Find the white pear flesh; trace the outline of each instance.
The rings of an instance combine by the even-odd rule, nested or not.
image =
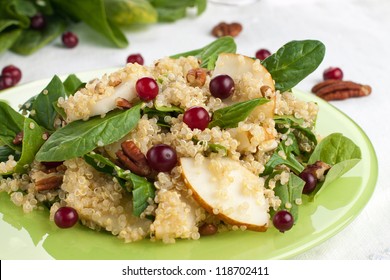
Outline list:
[[[239,227],[243,226],[247,229],[257,231],[267,231],[269,220],[269,204],[264,195],[264,186],[261,178],[252,173],[238,162],[228,158],[216,159],[211,159],[205,158],[200,162],[196,162],[194,158],[181,158],[180,162],[182,170],[182,174],[186,185],[192,192],[193,198],[208,212],[215,215],[228,224]]]

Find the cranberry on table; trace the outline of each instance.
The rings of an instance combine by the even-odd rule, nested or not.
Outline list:
[[[66,207],[60,207],[56,212],[54,216],[54,221],[57,226],[61,228],[69,228],[75,225],[78,221],[78,214],[76,210],[74,208],[65,206]]]
[[[299,176],[305,183],[302,193],[304,194],[308,194],[312,193],[315,189],[317,185],[317,178],[308,170],[303,170],[299,175]]]
[[[178,160],[177,159],[177,154],[174,148],[168,145],[164,144],[158,144],[153,146],[153,147],[149,149],[146,155],[148,163],[152,169],[153,169],[159,172],[170,172],[176,165]]]
[[[233,94],[235,85],[233,79],[228,75],[226,75],[222,74],[224,75],[219,75],[213,78],[210,82],[209,86],[210,92],[214,97],[222,99],[225,99],[229,97]]]
[[[203,130],[207,128],[210,121],[210,117],[208,111],[202,107],[194,106],[196,107],[192,107],[185,111],[183,118],[183,121],[189,128],[194,129],[198,129]]]
[[[139,79],[136,83],[136,91],[140,99],[147,102],[153,100],[157,95],[159,91],[159,88],[157,82],[152,78],[148,77],[144,77]]]
[[[141,54],[137,53],[133,54],[132,54],[127,57],[127,63],[138,63],[140,65],[144,65],[144,60]]]
[[[30,27],[31,29],[40,30],[44,29],[46,26],[46,21],[44,17],[41,13],[37,13],[37,14],[30,18]]]
[[[13,85],[15,85],[21,80],[22,74],[21,70],[17,67],[13,65],[8,65],[3,68],[1,73],[3,77],[4,76],[8,76],[12,78],[13,80]]]
[[[289,230],[293,227],[294,223],[294,221],[293,217],[289,211],[285,210],[280,210],[276,212],[273,218],[273,224],[279,231],[283,233],[288,230]]]
[[[65,46],[68,48],[73,48],[78,45],[78,38],[76,34],[72,32],[68,31],[68,32],[63,33],[61,38],[64,45]]]
[[[13,79],[9,76],[0,76],[0,90],[6,89],[11,87],[15,85],[14,84]]]
[[[343,78],[343,71],[338,67],[328,67],[323,73],[323,79],[326,80],[332,79],[337,80],[342,80]]]
[[[257,59],[263,60],[267,58],[267,57],[271,55],[271,52],[269,50],[265,49],[259,49],[256,53],[255,55]]]

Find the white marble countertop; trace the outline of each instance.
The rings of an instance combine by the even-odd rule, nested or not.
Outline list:
[[[124,66],[128,54],[140,52],[144,57],[146,65],[161,57],[193,49],[207,44],[214,39],[210,34],[211,28],[221,21],[231,22],[236,21],[243,25],[243,31],[236,39],[239,53],[254,56],[257,49],[266,48],[275,51],[287,41],[311,38],[321,40],[326,46],[327,50],[325,58],[321,66],[296,88],[309,92],[313,85],[321,80],[323,70],[329,66],[337,66],[343,69],[345,79],[371,85],[373,89],[372,96],[331,102],[332,104],[352,118],[366,133],[372,142],[377,153],[379,164],[379,174],[376,189],[371,199],[358,217],[338,234],[318,246],[295,257],[297,259],[365,259],[390,258],[386,253],[390,248],[390,181],[386,179],[390,172],[390,150],[389,145],[390,127],[385,119],[390,116],[390,93],[387,87],[390,71],[390,36],[390,1],[382,0],[263,0],[248,6],[231,7],[209,4],[207,10],[199,17],[189,17],[171,24],[159,24],[125,32],[131,44],[125,49],[117,49],[99,35],[84,25],[75,25],[70,29],[79,35],[80,41],[75,49],[66,49],[61,46],[60,38],[31,56],[20,56],[10,52],[0,54],[0,68],[10,64],[17,65],[23,72],[21,84],[58,75],[107,68]]]

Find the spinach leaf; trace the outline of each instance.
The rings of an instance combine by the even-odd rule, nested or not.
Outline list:
[[[41,48],[56,38],[64,31],[65,27],[65,22],[61,18],[55,17],[47,17],[47,23],[46,27],[42,30],[24,29],[21,34],[16,40],[12,46],[11,50],[19,54],[28,55],[33,53]]]
[[[275,81],[275,88],[282,92],[290,90],[318,67],[324,58],[325,52],[325,45],[319,41],[313,40],[304,40],[302,41],[292,41],[284,45],[275,53],[265,59],[262,63],[270,73]]]
[[[227,36],[223,37],[217,39],[211,43],[202,48],[178,54],[171,56],[173,58],[185,57],[190,56],[195,56],[201,60],[201,67],[204,67],[210,70],[214,69],[217,58],[220,53],[236,53],[236,45],[234,39],[231,37]]]
[[[73,95],[76,91],[85,86],[86,83],[82,82],[75,74],[70,74],[65,80],[63,83],[64,88],[67,96],[69,96]]]
[[[158,13],[158,20],[161,22],[172,22],[185,17],[187,13],[187,8],[192,7],[196,7],[198,15],[202,14],[205,10],[207,5],[207,0],[184,0],[180,1],[162,0],[148,0],[154,6]]]
[[[22,151],[21,156],[15,167],[14,172],[17,173],[22,173],[26,171],[26,165],[30,164],[34,159],[37,152],[42,145],[45,141],[42,137],[45,131],[45,130],[38,125],[35,121],[27,117],[24,122],[23,134]]]
[[[162,127],[170,127],[170,125],[165,121],[165,117],[167,116],[176,117],[185,111],[181,108],[176,106],[156,106],[155,104],[155,106],[151,108],[146,106],[143,110],[143,114],[147,114],[149,117],[153,117],[157,118],[157,124]]]
[[[155,195],[155,189],[153,183],[149,182],[146,178],[139,176],[128,171],[124,170],[116,165],[108,159],[99,154],[93,153],[89,153],[83,156],[87,163],[94,167],[98,171],[109,174],[117,178],[123,188],[127,191],[132,193],[133,197],[133,214],[138,217],[146,208],[149,204],[148,201],[151,197],[153,199]]]
[[[66,13],[68,15],[84,22],[88,25],[93,29],[103,35],[118,47],[123,48],[127,46],[128,42],[125,36],[119,28],[115,24],[111,23],[107,17],[105,9],[103,0],[85,0],[81,1],[77,0],[70,0],[66,1],[60,0],[53,0],[52,5]]]
[[[104,0],[105,8],[107,14],[107,18],[112,22],[118,25],[127,26],[133,24],[142,24],[153,23],[157,22],[158,15],[156,10],[154,8],[148,1],[144,0]]]
[[[301,200],[302,192],[305,182],[296,175],[292,173],[290,173],[289,181],[288,181],[287,185],[282,185],[279,180],[274,190],[275,195],[279,197],[281,201],[281,205],[278,210],[286,209],[290,212],[294,219],[295,224],[298,219],[298,214],[299,204],[297,204],[297,201]]]
[[[100,146],[104,146],[119,140],[123,137],[136,126],[140,118],[140,109],[142,104],[139,104],[128,110],[122,111],[114,111],[110,112],[103,118],[97,116],[86,121],[81,120],[72,122],[65,126],[55,131],[40,149],[36,156],[37,161],[61,161],[82,156]]]
[[[11,154],[12,155],[13,155],[15,160],[17,161],[20,157],[20,153],[7,146],[0,146],[0,162],[6,162]]]
[[[15,30],[1,32],[0,35],[0,53],[1,53],[7,50],[11,47],[21,34],[22,33],[22,29],[13,29]]]
[[[239,122],[245,120],[254,109],[258,106],[269,102],[269,100],[265,98],[257,98],[246,101],[239,102],[229,106],[216,110],[213,114],[211,122],[209,124],[209,129],[215,126],[219,126],[223,129],[228,128],[232,128],[237,127]]]
[[[324,181],[319,183],[315,191],[312,195],[314,197],[318,195],[321,191],[325,187],[333,182],[355,166],[361,159],[361,151],[359,147],[351,140],[340,133],[333,133],[323,139],[317,146],[311,156],[309,160],[309,165],[319,160],[324,162],[332,166],[326,175]]]
[[[13,140],[17,134],[23,130],[25,117],[17,112],[6,103],[0,100],[0,119],[2,120],[0,123],[0,139],[1,143],[6,145],[14,150],[21,151],[21,147],[13,144]]]
[[[63,84],[57,75],[53,77],[53,78],[41,93],[37,95],[30,107],[32,112],[34,109],[34,113],[29,116],[36,121],[40,125],[50,131],[55,131],[55,121],[58,115],[56,110],[53,104],[61,97],[65,97],[66,95],[65,89]]]

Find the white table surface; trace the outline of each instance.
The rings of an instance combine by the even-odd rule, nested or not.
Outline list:
[[[214,39],[210,34],[211,28],[221,21],[231,22],[236,21],[243,25],[243,31],[236,39],[239,53],[253,56],[258,48],[267,48],[274,52],[287,41],[310,38],[321,40],[327,47],[325,59],[318,69],[296,87],[308,92],[313,85],[321,80],[323,70],[329,66],[340,66],[343,70],[345,79],[371,85],[373,89],[372,96],[333,102],[332,104],[351,117],[367,134],[376,150],[379,163],[379,175],[375,192],[367,205],[356,219],[338,234],[318,246],[295,257],[297,260],[318,259],[390,259],[390,219],[389,215],[390,211],[390,144],[386,137],[390,136],[390,127],[387,123],[387,119],[390,115],[390,92],[389,88],[390,68],[390,1],[380,0],[263,0],[248,6],[232,7],[209,4],[207,10],[199,17],[189,17],[171,24],[159,24],[126,31],[130,44],[126,49],[117,49],[99,35],[84,25],[75,25],[70,28],[79,35],[80,41],[75,49],[63,49],[59,38],[48,46],[34,54],[29,56],[20,56],[10,52],[0,54],[0,69],[9,64],[13,64],[21,68],[23,75],[21,84],[58,75],[107,68],[124,66],[128,54],[139,52],[144,56],[146,65],[163,56],[193,49],[207,44]]]

